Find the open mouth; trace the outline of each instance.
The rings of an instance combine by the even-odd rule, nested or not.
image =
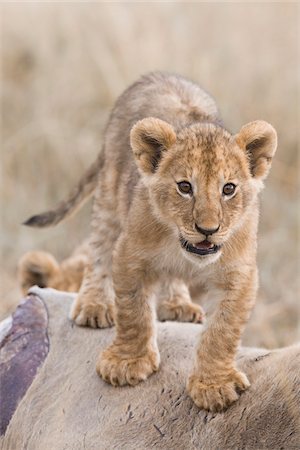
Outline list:
[[[214,254],[218,252],[220,250],[221,246],[212,243],[206,239],[202,241],[195,244],[192,244],[186,240],[182,237],[180,237],[180,241],[182,248],[191,253],[197,254],[202,256]]]

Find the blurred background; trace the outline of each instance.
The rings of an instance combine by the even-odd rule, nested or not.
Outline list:
[[[297,114],[299,98],[299,56],[297,49],[299,26],[296,3],[191,3],[187,2],[123,3],[14,3],[1,5],[1,254],[0,318],[11,312],[21,297],[16,280],[16,267],[19,256],[30,249],[50,250],[59,260],[65,257],[89,234],[90,204],[68,222],[53,229],[36,230],[20,226],[23,220],[54,205],[63,198],[94,159],[101,148],[104,127],[111,107],[119,94],[142,73],[159,69],[179,73],[199,82],[216,99],[227,128],[235,134],[244,123],[257,119],[269,121],[278,131],[279,147],[262,199],[259,245],[260,288],[256,307],[243,339],[244,344],[274,347],[291,344],[300,338],[299,321],[299,206],[297,146],[299,142]]]

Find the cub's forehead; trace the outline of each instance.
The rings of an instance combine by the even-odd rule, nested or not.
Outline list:
[[[225,176],[235,176],[243,174],[247,175],[247,158],[243,151],[237,145],[233,137],[228,131],[221,127],[213,124],[197,124],[181,130],[177,135],[176,152],[177,167],[180,171],[184,171],[187,175],[208,174],[213,175],[222,174]]]
[[[174,178],[194,177],[203,179],[208,177],[211,178],[249,178],[249,173],[248,160],[246,155],[236,143],[233,136],[226,130],[219,126],[212,124],[196,124],[182,130],[177,135],[176,143],[172,150],[165,160],[164,170],[169,170]]]
[[[204,123],[202,124],[195,124],[180,131],[177,136],[177,141],[178,145],[183,146],[186,151],[194,151],[198,154],[202,152],[206,154],[212,152],[221,155],[231,144],[232,146],[233,139],[232,135],[225,129],[217,125],[210,123]]]

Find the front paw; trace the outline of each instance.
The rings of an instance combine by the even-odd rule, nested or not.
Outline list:
[[[198,305],[192,302],[188,303],[187,302],[175,304],[171,301],[163,301],[158,307],[157,316],[160,321],[172,320],[177,321],[184,322],[203,323],[205,314],[202,308]]]
[[[245,374],[234,369],[226,377],[221,380],[216,379],[216,381],[212,380],[211,382],[203,381],[203,378],[199,375],[193,375],[188,379],[187,389],[190,396],[198,407],[213,412],[219,412],[226,409],[228,407],[239,398],[240,393],[248,388],[250,384]]]
[[[82,326],[88,326],[94,328],[104,328],[111,327],[114,323],[114,304],[111,302],[101,302],[89,301],[86,299],[83,300],[79,294],[73,303],[71,308],[70,315],[70,319],[74,321],[77,325]]]
[[[131,385],[133,386],[146,379],[154,372],[158,370],[160,359],[158,353],[150,349],[145,355],[137,357],[124,356],[126,353],[122,351],[122,348],[112,345],[102,353],[99,358],[96,367],[97,372],[103,380],[115,386]]]

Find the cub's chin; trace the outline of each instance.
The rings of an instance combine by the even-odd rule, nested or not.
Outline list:
[[[180,244],[185,257],[192,261],[197,263],[201,265],[201,266],[205,266],[214,262],[221,256],[222,252],[222,245],[217,245],[211,242],[206,239],[197,243],[193,244],[185,239],[180,235]]]

